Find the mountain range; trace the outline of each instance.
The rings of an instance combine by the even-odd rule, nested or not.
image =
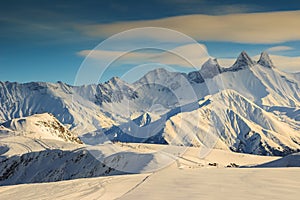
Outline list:
[[[49,113],[58,120],[56,126],[64,132],[49,132],[51,136],[55,135],[62,140],[69,142],[83,142],[87,144],[100,144],[109,141],[154,143],[159,144],[173,144],[183,146],[205,146],[211,148],[225,149],[237,152],[264,155],[286,155],[300,150],[300,75],[279,71],[264,51],[257,62],[253,60],[243,51],[231,67],[224,67],[220,66],[217,59],[210,58],[199,70],[188,73],[172,72],[159,68],[149,72],[134,83],[127,83],[119,78],[115,77],[104,83],[78,86],[73,86],[60,82],[55,83],[35,82],[26,83],[6,82],[0,82],[0,116],[1,132],[31,132],[37,128],[35,123],[28,125],[32,117],[45,119],[45,113]],[[45,123],[40,123],[39,128],[45,129]]]

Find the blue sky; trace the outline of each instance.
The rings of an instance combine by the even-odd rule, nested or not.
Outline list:
[[[204,0],[189,0],[185,1],[173,0],[135,1],[131,0],[127,1],[49,1],[45,0],[39,1],[18,1],[13,0],[0,3],[0,80],[24,82],[35,81],[45,81],[52,82],[61,81],[73,84],[77,71],[84,58],[79,52],[92,49],[109,36],[122,30],[117,23],[121,23],[125,27],[130,26],[137,27],[140,21],[150,25],[155,24],[167,25],[164,19],[169,19],[174,22],[184,16],[192,16],[188,19],[198,19],[196,15],[215,16],[220,16],[219,20],[228,15],[252,13],[273,13],[285,11],[300,11],[300,1],[279,1],[263,0],[241,1],[232,0],[228,1]],[[300,57],[300,36],[297,35],[296,30],[287,28],[289,32],[280,32],[269,40],[255,40],[256,37],[261,37],[261,35],[253,35],[254,39],[247,37],[238,38],[224,37],[216,35],[211,37],[204,36],[202,40],[202,31],[180,30],[206,45],[210,56],[221,58],[234,58],[244,49],[252,56],[258,55],[262,51],[275,47],[289,47],[270,52],[275,55],[294,57]],[[115,70],[104,78],[108,79],[113,75],[118,75],[119,70]],[[248,28],[242,24],[235,24],[243,32]],[[273,25],[268,25],[272,28],[276,26],[277,19],[275,15]],[[297,71],[294,65],[286,71]],[[290,21],[299,22],[292,16]],[[205,29],[212,28],[205,25]],[[250,18],[249,24],[253,23]],[[217,29],[222,33],[222,29]],[[286,14],[287,18],[291,15]],[[197,34],[201,35],[198,39]]]

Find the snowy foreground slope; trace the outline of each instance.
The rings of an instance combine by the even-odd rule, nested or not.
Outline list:
[[[105,200],[116,199],[176,199],[205,199],[209,200],[222,199],[238,200],[243,199],[256,199],[260,200],[269,199],[279,200],[284,199],[295,200],[299,199],[299,169],[291,168],[283,169],[189,169],[183,170],[173,169],[169,169],[153,174],[143,174],[81,179],[51,183],[35,184],[28,184],[13,186],[8,186],[0,187],[0,191],[2,199],[20,199],[20,197],[25,200],[45,199],[101,199]]]
[[[300,153],[294,153],[280,159],[266,163],[263,164],[256,167],[300,167]]]
[[[9,133],[6,137],[2,137],[0,143],[0,185],[9,185],[27,183],[32,183],[49,182],[82,178],[138,173],[146,173],[156,171],[168,166],[176,161],[180,164],[180,168],[201,167],[209,167],[211,163],[217,163],[218,167],[228,167],[240,165],[247,165],[252,166],[260,163],[274,160],[277,157],[263,157],[252,155],[246,155],[247,158],[256,158],[253,160],[249,159],[243,160],[243,156],[229,152],[219,150],[215,150],[203,159],[200,154],[202,149],[187,147],[146,144],[133,144],[129,143],[125,144],[120,143],[114,144],[108,144],[91,147],[69,141],[62,141],[59,137],[50,139],[25,136],[16,136]],[[220,155],[234,155],[231,158],[226,156],[222,159]],[[113,151],[117,146],[121,151]],[[213,156],[217,154],[218,160]]]
[[[190,199],[275,199],[288,199],[295,200],[299,198],[300,192],[300,168],[236,168],[236,166],[255,166],[263,163],[276,162],[277,159],[281,160],[282,158],[250,155],[234,153],[221,150],[214,150],[204,158],[198,158],[200,148],[189,147],[183,156],[172,164],[155,172],[131,175],[122,175],[80,179],[48,183],[30,184],[25,184],[0,187],[1,198],[6,199],[46,199],[138,199],[181,199],[185,198]],[[127,147],[140,151],[160,149],[163,145],[139,144],[129,144],[128,142]]]

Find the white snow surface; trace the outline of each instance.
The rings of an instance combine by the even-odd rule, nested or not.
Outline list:
[[[48,139],[57,140],[82,144],[79,138],[75,135],[66,127],[57,120],[53,115],[46,113],[42,114],[37,114],[27,117],[17,118],[9,120],[4,123],[0,124],[0,133],[5,134],[10,134],[16,136],[24,136],[36,139]]]
[[[0,186],[1,198],[6,199],[47,199],[138,199],[202,199],[267,199],[298,199],[299,193],[300,168],[235,168],[238,166],[255,166],[263,163],[276,162],[276,159],[283,160],[277,157],[259,156],[246,154],[234,153],[221,150],[213,150],[204,158],[198,158],[200,148],[193,147],[189,147],[185,153],[173,164],[154,172],[150,173],[131,175],[122,175],[79,179],[47,183],[24,184],[7,186]],[[141,152],[150,152],[162,148],[162,145],[140,144],[124,144],[127,148],[134,149]],[[181,148],[177,146],[173,148]]]

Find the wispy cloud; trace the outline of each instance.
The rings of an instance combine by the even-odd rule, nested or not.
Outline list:
[[[256,5],[237,4],[232,4],[230,5],[216,5],[211,8],[210,7],[212,14],[219,15],[231,14],[238,13],[248,13],[254,10],[261,10],[259,9],[260,7]]]
[[[30,16],[42,15],[48,16],[42,20],[29,18],[22,18],[14,16],[8,17],[4,15],[0,16],[0,22],[12,25],[5,30],[5,28],[1,34],[2,36],[5,32],[9,36],[15,32],[16,36],[20,32],[36,36],[56,37],[62,40],[70,40],[70,36],[88,40],[103,39],[120,32],[134,28],[147,27],[160,27],[172,29],[181,32],[190,36],[197,40],[212,41],[222,41],[244,43],[269,44],[280,43],[288,41],[300,40],[300,11],[273,12],[251,13],[240,13],[247,11],[248,6],[244,5],[221,5],[219,6],[214,6],[215,12],[220,14],[222,10],[224,15],[206,15],[200,14],[176,16],[174,17],[160,18],[153,20],[117,21],[110,23],[100,23],[89,21],[74,21],[60,13],[45,11],[47,15],[41,11],[31,11]],[[158,35],[152,35],[153,38],[168,38],[168,36]],[[227,13],[236,13],[234,14],[225,14]]]
[[[154,20],[126,21],[104,24],[88,24],[90,25],[78,24],[74,25],[74,28],[91,37],[107,37],[125,30],[141,27],[162,27],[172,29],[186,34],[198,40],[215,41],[226,41],[244,43],[261,43],[268,44],[285,42],[287,41],[300,40],[300,11],[289,11],[285,12],[271,12],[259,13],[237,14],[222,15],[218,16],[204,15],[190,15],[165,18]],[[159,35],[155,37],[160,37]]]
[[[166,65],[174,65],[182,67],[195,67],[200,68],[205,61],[210,57],[205,46],[201,44],[187,44],[189,45],[184,45],[176,47],[168,51],[150,51],[146,49],[139,51],[128,52],[107,50],[84,50],[77,53],[80,56],[84,56],[84,57],[88,56],[89,59],[93,59],[100,62],[106,61],[112,61],[116,64],[120,66],[127,64],[138,65],[150,63],[158,63]]]
[[[128,53],[120,51],[98,50],[84,50],[77,53],[80,56],[89,56],[89,58],[97,60],[100,62],[104,60],[112,60],[117,57],[120,59],[115,61],[115,64],[120,67],[125,64],[138,65],[148,63],[158,63],[166,65],[173,65],[190,68],[195,67],[199,68],[211,57],[208,53],[205,45],[199,44],[203,48],[198,48],[200,46],[193,44],[176,47],[169,52],[155,52],[151,51],[147,52],[143,51],[131,52]],[[270,54],[270,58],[271,58],[275,66],[284,71],[291,72],[299,72],[300,68],[300,57],[296,57],[282,56]],[[231,67],[237,59],[222,58],[218,58],[219,64],[224,67]],[[257,55],[252,57],[252,59],[257,61],[261,55]],[[179,56],[182,54],[185,54],[184,58]],[[182,52],[190,52],[187,54]],[[195,66],[191,65],[192,62]],[[123,55],[120,58],[119,55]]]
[[[229,3],[225,1],[221,1],[201,0],[184,0],[186,1],[178,0],[158,0],[160,3],[160,5],[165,7],[172,8],[173,11],[182,11],[179,13],[189,13],[193,14],[198,13],[216,15],[220,15],[237,13],[241,13],[260,12],[264,10],[264,6],[260,5],[254,2],[248,1],[237,1],[233,2],[233,1]]]
[[[293,50],[294,48],[287,46],[277,46],[269,48],[265,51],[272,52],[279,52]]]

